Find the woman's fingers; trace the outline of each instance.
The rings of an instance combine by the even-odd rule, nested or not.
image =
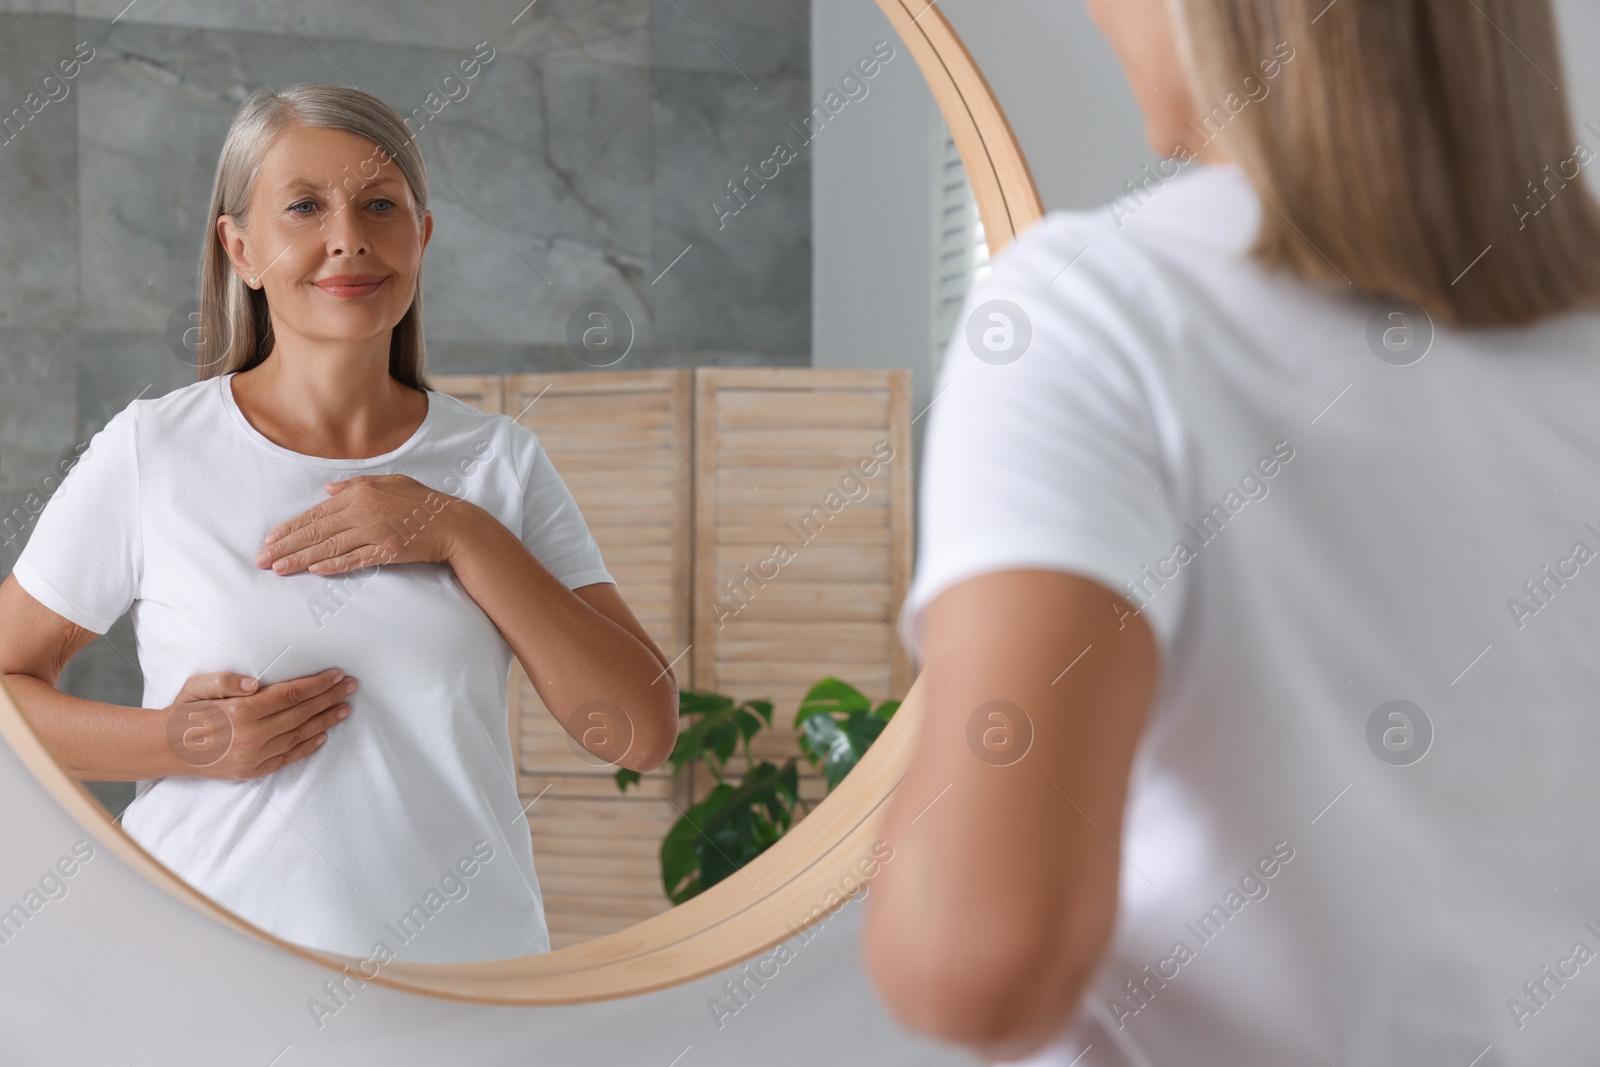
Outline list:
[[[314,752],[326,740],[326,734],[319,733],[298,744],[286,753],[269,758],[257,767],[254,777],[261,777],[275,772],[292,763],[299,761]]]
[[[250,694],[258,685],[258,681],[251,676],[237,673],[224,671],[192,676],[183,688],[192,699],[221,699]]]
[[[169,707],[168,742],[174,753],[201,776],[238,780],[262,776],[310,754],[326,738],[326,731],[349,714],[349,705],[342,702],[357,686],[336,667],[320,672],[265,686],[252,676],[234,672],[212,672],[187,678],[177,700]]]
[[[343,672],[336,668],[330,668],[316,674],[299,677],[268,685],[260,689],[258,698],[245,702],[250,718],[261,721],[269,720],[287,710],[291,710],[309,700],[313,700],[334,688],[346,678]],[[234,693],[226,695],[239,696]]]
[[[326,710],[344,699],[359,686],[355,679],[341,676],[337,682],[329,682],[321,688],[314,688],[300,699],[273,713],[262,717],[261,724],[272,735],[293,733],[313,716]]]
[[[350,709],[348,704],[339,703],[313,714],[281,733],[262,746],[262,755],[270,757],[280,755],[287,751],[291,751],[319,735],[325,734],[327,730],[348,716]]]

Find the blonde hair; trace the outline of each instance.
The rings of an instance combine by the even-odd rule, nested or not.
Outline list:
[[[251,288],[234,270],[215,227],[219,216],[229,214],[242,227],[247,226],[251,194],[265,153],[278,136],[293,125],[342,129],[366,138],[377,147],[379,164],[393,160],[410,186],[419,218],[428,204],[428,184],[422,153],[399,113],[377,97],[354,88],[330,83],[296,83],[277,90],[258,88],[241,104],[221,148],[214,180],[207,232],[202,244],[199,299],[198,381],[263,363],[273,348],[273,335],[265,291]],[[391,334],[389,373],[401,383],[420,389],[432,388],[426,377],[422,311],[422,276],[420,267],[411,305]]]
[[[1600,207],[1585,186],[1581,170],[1597,153],[1574,141],[1553,14],[1546,0],[1401,0],[1172,0],[1175,25],[1198,111],[1209,114],[1286,41],[1293,50],[1270,93],[1242,108],[1225,132],[1229,152],[1266,201],[1252,254],[1258,262],[1310,281],[1411,302],[1447,326],[1512,326],[1600,305]]]

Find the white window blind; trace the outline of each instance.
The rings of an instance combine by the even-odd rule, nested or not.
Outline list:
[[[935,108],[934,116],[935,162],[934,230],[937,271],[931,275],[933,287],[933,319],[930,364],[937,375],[950,338],[959,325],[956,321],[968,292],[989,270],[988,247],[976,203],[955,143],[943,118]]]

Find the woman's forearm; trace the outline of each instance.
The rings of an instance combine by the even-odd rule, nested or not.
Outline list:
[[[52,746],[71,774],[90,781],[134,781],[184,773],[185,767],[167,746],[167,710],[123,706],[75,697],[32,675],[9,673],[4,677],[22,710],[37,732]]]
[[[677,737],[677,688],[660,660],[633,634],[588,604],[556,578],[508,528],[488,512],[471,504],[460,513],[449,559],[460,582],[505,637],[550,711],[573,734],[573,716],[591,701],[605,701],[620,708],[627,718],[630,744],[619,765],[633,769],[650,769],[662,763]],[[621,752],[596,751],[601,758],[616,759]]]

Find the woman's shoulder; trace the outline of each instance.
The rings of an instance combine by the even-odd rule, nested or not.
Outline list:
[[[1239,264],[1248,269],[1247,253],[1259,223],[1260,197],[1236,165],[1191,165],[1185,170],[1169,159],[1166,166],[1146,165],[1138,182],[1125,182],[1126,194],[1094,209],[1053,209],[994,256],[989,273],[975,286],[969,301],[976,309],[995,299],[1015,302],[1025,313],[1070,334],[1087,332],[1106,338],[1137,339],[1142,349],[1183,334],[1195,288],[1188,281],[1195,276],[1213,278]]]
[[[115,427],[131,436],[136,435],[140,444],[161,443],[184,445],[184,430],[207,431],[221,411],[220,378],[209,378],[176,388],[154,397],[142,393],[131,400],[106,423],[107,428]]]
[[[469,401],[431,386],[429,390],[435,423],[434,443],[436,447],[459,452],[463,447],[470,447],[474,453],[483,457],[503,452],[510,457],[516,469],[525,471],[530,461],[529,457],[540,448],[537,434],[511,415],[482,409]]]
[[[493,421],[499,413],[485,411],[451,393],[443,391],[435,387],[430,387],[428,391],[434,403],[439,405],[441,409],[464,421]]]
[[[532,436],[532,432],[509,415],[494,411],[487,411],[462,398],[430,386],[429,393],[434,416],[439,421],[440,437],[465,435],[495,437],[516,441]]]
[[[1174,160],[1144,165],[1137,175],[1123,183],[1124,193],[1094,209],[1051,209],[994,258],[994,271],[1040,276],[1051,285],[1078,273],[1080,264],[1090,269],[1080,273],[1105,279],[1091,256],[1107,262],[1100,264],[1138,273],[1139,264],[1157,260],[1189,262],[1198,267],[1215,258],[1238,259],[1245,255],[1259,227],[1262,199],[1236,164],[1179,166]]]

